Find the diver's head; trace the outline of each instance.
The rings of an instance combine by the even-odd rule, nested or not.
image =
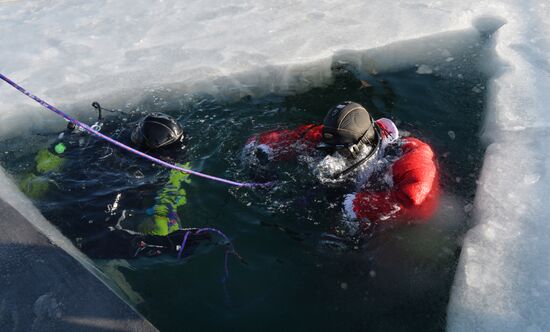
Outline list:
[[[157,150],[161,148],[177,146],[182,149],[184,149],[184,142],[186,135],[182,128],[174,118],[163,113],[151,113],[140,120],[136,127],[132,130],[131,139],[132,143],[140,149],[145,150]]]
[[[321,143],[318,145],[318,149],[322,150],[330,154],[337,152],[341,155],[349,159],[355,159],[366,145],[370,145],[373,150],[376,147],[380,139],[376,125],[372,117],[366,109],[357,103],[348,101],[337,105],[330,110],[325,117]]]

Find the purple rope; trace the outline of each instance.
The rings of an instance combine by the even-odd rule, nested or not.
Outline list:
[[[32,94],[28,91],[2,74],[0,72],[0,78],[22,93],[34,100],[46,108],[57,114],[72,123],[81,127],[90,133],[111,143],[119,147],[137,155],[150,160],[165,167],[181,171],[193,175],[205,178],[211,180],[239,187],[263,187],[272,185],[272,183],[254,183],[238,182],[217,177],[188,169],[172,164],[166,162],[137,150],[126,145],[103,134],[87,125],[71,117],[67,114],[38,97]]]
[[[226,250],[225,252],[224,263],[224,277],[222,281],[225,283],[229,276],[228,263],[228,256],[229,254],[233,254],[238,257],[238,255],[235,250],[231,242],[227,236],[221,231],[217,229],[213,228],[207,228],[209,227],[205,228],[202,228],[198,230],[197,230],[196,234],[198,234],[204,232],[213,232],[223,237],[225,241],[229,244],[230,248],[230,250]]]
[[[232,251],[226,250],[224,256],[224,276],[222,280],[222,282],[226,282],[229,276],[228,262],[228,258],[229,254],[234,253],[236,252]]]
[[[201,228],[195,231],[195,234],[199,234],[203,232],[211,232],[215,233],[219,235],[229,244],[230,248],[225,251],[224,258],[224,276],[221,282],[225,283],[229,276],[228,261],[228,255],[233,254],[238,257],[239,257],[232,244],[228,237],[220,230],[214,228],[210,228],[206,227],[207,228]],[[182,254],[189,235],[190,235],[191,231],[187,231],[184,236],[181,246],[178,252],[177,258],[180,259]]]
[[[190,233],[190,231],[187,231],[185,234],[179,250],[177,255],[177,259],[181,259],[181,256],[185,247],[185,245],[187,241],[188,237]]]
[[[212,232],[216,233],[222,237],[223,237],[225,241],[231,244],[231,243],[228,237],[221,231],[215,228],[214,228],[204,227],[206,228],[201,228],[196,231],[196,235],[197,234],[204,232]]]

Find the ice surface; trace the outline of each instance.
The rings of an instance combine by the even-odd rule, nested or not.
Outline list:
[[[62,249],[82,264],[89,271],[107,284],[111,283],[104,275],[101,271],[97,269],[93,263],[83,254],[64,236],[51,223],[46,220],[28,198],[21,193],[11,176],[5,173],[4,169],[0,166],[0,196],[3,201],[7,203],[20,212],[23,217],[30,221],[32,225],[49,239],[54,244]]]
[[[495,55],[482,69],[495,74],[487,87],[487,113],[483,138],[489,144],[474,207],[476,226],[467,234],[448,311],[448,329],[453,330],[550,330],[550,280],[550,261],[546,258],[550,248],[550,214],[546,200],[550,185],[549,169],[550,116],[548,112],[550,84],[550,5],[547,1],[481,0],[448,1],[380,0],[319,1],[307,0],[258,1],[208,0],[197,1],[93,0],[78,3],[66,0],[0,2],[0,71],[47,100],[82,117],[91,102],[97,99],[119,107],[130,107],[149,94],[162,95],[168,104],[184,92],[202,91],[229,98],[270,92],[289,93],[325,83],[330,79],[330,66],[336,62],[351,62],[367,74],[409,68],[449,71],[467,47],[506,22],[493,39]],[[0,138],[39,128],[64,126],[58,119],[4,84],[0,84]]]
[[[0,33],[3,44],[0,50],[1,70],[28,89],[62,107],[70,109],[77,115],[94,100],[101,99],[107,104],[124,105],[137,104],[146,91],[162,91],[166,96],[194,90],[231,96],[256,95],[271,91],[295,91],[321,84],[329,79],[332,56],[361,63],[370,71],[379,71],[406,66],[417,61],[445,59],[464,46],[464,40],[475,38],[478,31],[471,28],[471,18],[466,19],[453,15],[442,15],[447,9],[445,5],[435,3],[426,5],[409,2],[390,4],[384,1],[334,3],[329,1],[278,1],[275,5],[268,1],[154,1],[104,1],[94,0],[78,5],[69,1],[20,1],[4,3],[0,6]],[[59,121],[9,89],[0,89],[0,137],[15,134],[20,130],[15,124],[24,119],[25,129],[54,125]],[[421,42],[411,41],[402,46],[388,45],[394,42],[436,34],[434,38]],[[436,33],[467,29],[468,33],[442,34]],[[372,49],[365,55],[360,50]]]

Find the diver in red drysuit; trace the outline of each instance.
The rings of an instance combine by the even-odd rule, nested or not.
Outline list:
[[[244,149],[244,155],[254,157],[261,162],[287,160],[302,155],[314,155],[320,150],[327,156],[336,156],[342,160],[343,166],[331,175],[332,179],[347,178],[355,175],[356,192],[345,196],[343,203],[344,211],[349,220],[368,221],[368,225],[395,222],[426,222],[437,209],[439,197],[439,175],[435,156],[430,146],[418,139],[410,137],[399,137],[398,130],[391,120],[382,118],[375,121],[364,107],[354,102],[344,102],[331,109],[326,116],[322,125],[304,125],[292,130],[286,129],[266,132],[253,136],[248,140]]]

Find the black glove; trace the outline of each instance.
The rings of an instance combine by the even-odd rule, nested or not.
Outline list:
[[[83,252],[93,258],[101,258],[106,259],[123,258],[128,259],[143,256],[148,257],[152,257],[166,254],[177,255],[186,233],[189,232],[185,247],[185,256],[189,255],[196,246],[201,242],[210,238],[209,234],[205,233],[196,234],[197,229],[179,230],[164,236],[158,235],[145,235],[137,233],[131,233],[124,230],[117,229],[113,230],[107,230],[85,240],[79,245]]]

